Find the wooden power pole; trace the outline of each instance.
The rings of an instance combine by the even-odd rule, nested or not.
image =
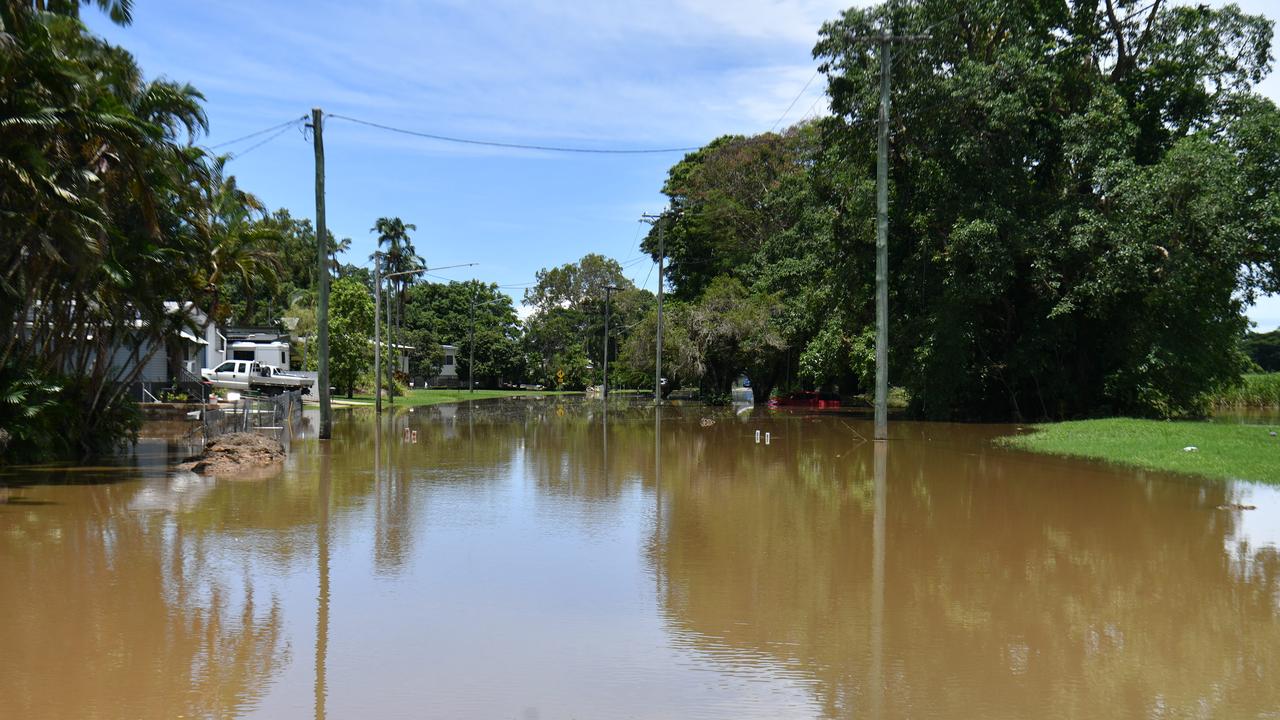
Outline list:
[[[374,263],[375,309],[374,325],[375,335],[374,341],[375,349],[375,413],[380,413],[382,408],[381,398],[383,385],[382,377],[380,325],[381,307],[381,253],[376,251],[373,255]]]
[[[655,215],[646,213],[642,215],[642,221],[657,225],[659,245],[658,254],[656,337],[655,366],[655,404],[661,404],[662,400],[661,390],[663,339],[664,266],[665,254],[664,242],[665,214]]]
[[[332,411],[330,395],[329,370],[328,307],[329,283],[328,248],[325,212],[325,181],[323,131],[323,111],[319,108],[312,108],[312,125],[315,159],[315,176],[317,259],[318,305],[317,315],[318,345],[318,383],[320,395],[320,439],[330,439],[332,432]]]
[[[610,285],[604,287],[606,304],[605,311],[604,338],[603,369],[602,398],[607,400],[608,395],[608,374],[609,344],[610,304],[611,294],[619,289],[617,286]]]
[[[892,41],[887,33],[880,42],[881,79],[878,138],[877,179],[877,227],[875,277],[876,282],[875,395],[874,426],[874,440],[880,441],[887,440],[888,343],[888,186],[887,188],[890,97],[891,55]]]
[[[877,441],[887,440],[888,352],[888,197],[889,127],[891,92],[891,49],[894,42],[928,40],[928,34],[894,36],[889,28],[892,18],[886,19],[886,29],[880,36],[866,39],[878,41],[879,47],[881,84],[878,121],[876,259],[875,271],[876,287],[876,308],[874,428],[873,438]],[[892,3],[887,6],[892,13]]]

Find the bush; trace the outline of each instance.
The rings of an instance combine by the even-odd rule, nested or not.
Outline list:
[[[106,455],[136,442],[141,423],[141,414],[134,401],[122,393],[106,408],[91,420],[82,409],[92,404],[92,389],[87,380],[76,378],[56,378],[42,377],[28,370],[19,371],[11,367],[0,373],[0,425],[9,437],[0,449],[0,458],[9,462],[35,462]]]
[[[1229,408],[1280,408],[1280,373],[1255,373],[1243,375],[1239,383],[1216,393],[1212,399],[1213,406],[1220,409]]]

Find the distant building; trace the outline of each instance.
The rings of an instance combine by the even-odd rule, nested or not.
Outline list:
[[[442,343],[441,347],[443,358],[438,373],[433,377],[427,379],[426,386],[431,387],[458,387],[460,383],[456,365],[458,350],[457,346]]]
[[[138,400],[150,400],[162,389],[176,385],[187,392],[198,395],[200,387],[200,370],[211,357],[221,361],[216,349],[222,341],[214,324],[209,321],[207,315],[191,302],[168,301],[163,304],[169,315],[185,314],[188,319],[186,326],[155,344],[147,340],[136,348],[121,346],[113,349],[109,361],[112,372],[121,372],[125,376],[131,376],[133,369],[141,365],[129,393]]]

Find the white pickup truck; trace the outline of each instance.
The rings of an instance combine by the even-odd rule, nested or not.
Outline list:
[[[216,367],[201,369],[201,377],[215,387],[246,392],[258,392],[264,394],[277,394],[298,389],[307,394],[314,383],[312,378],[285,373],[274,366],[262,364],[256,361],[236,360],[229,360]]]

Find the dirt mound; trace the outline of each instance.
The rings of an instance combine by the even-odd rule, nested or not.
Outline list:
[[[209,441],[201,454],[187,459],[177,468],[205,475],[223,475],[268,467],[283,461],[286,453],[280,442],[272,438],[251,433],[230,433]]]

